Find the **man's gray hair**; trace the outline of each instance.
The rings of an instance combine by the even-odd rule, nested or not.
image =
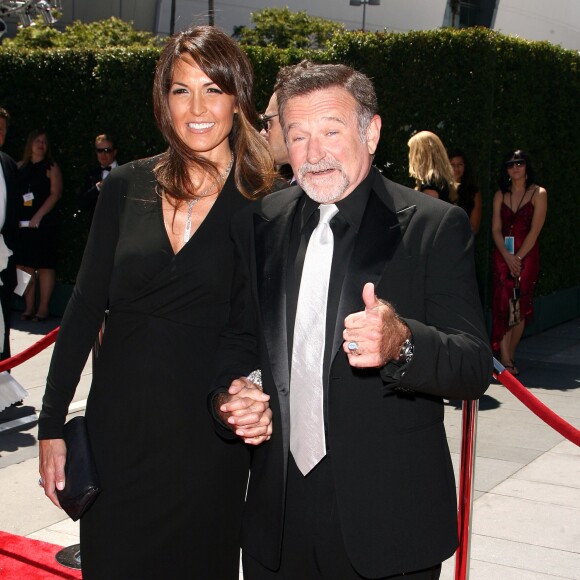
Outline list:
[[[296,65],[285,67],[279,71],[274,89],[277,96],[279,112],[283,130],[286,134],[286,129],[284,121],[284,111],[288,101],[292,98],[309,94],[315,91],[336,87],[342,88],[352,95],[357,104],[357,113],[360,137],[362,142],[366,142],[366,132],[369,125],[378,108],[376,93],[371,80],[365,75],[348,66],[340,64],[317,64],[306,60]]]

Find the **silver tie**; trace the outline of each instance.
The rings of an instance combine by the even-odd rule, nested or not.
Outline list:
[[[306,476],[326,454],[323,406],[323,365],[325,345],[327,300],[334,244],[334,238],[329,222],[339,209],[333,204],[321,205],[319,222],[310,238],[304,261],[297,306],[294,331],[291,371],[290,392],[290,448],[299,469]]]

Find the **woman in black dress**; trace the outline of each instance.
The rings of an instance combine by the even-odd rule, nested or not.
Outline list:
[[[437,135],[428,131],[421,131],[411,137],[408,142],[409,152],[409,175],[416,180],[416,189],[426,194],[450,203],[455,203],[457,198],[457,189],[454,182],[453,173],[444,145]]]
[[[466,212],[469,218],[471,227],[474,235],[478,233],[480,228],[482,216],[482,198],[479,189],[474,180],[471,167],[464,153],[458,149],[449,150],[449,159],[457,186],[457,199],[456,204]]]
[[[87,404],[86,419],[103,490],[80,524],[83,576],[85,580],[238,579],[240,521],[248,473],[248,449],[241,441],[226,443],[215,433],[205,398],[212,382],[218,336],[228,318],[234,252],[228,233],[231,215],[268,191],[275,175],[266,145],[252,125],[255,115],[251,93],[252,67],[235,42],[217,28],[200,26],[179,34],[170,40],[158,62],[154,84],[154,104],[157,123],[170,146],[164,154],[116,168],[103,185],[75,290],[66,310],[52,360],[39,423],[40,471],[47,495],[56,503],[55,486],[62,486],[65,448],[61,433],[68,406],[108,304],[109,314]],[[259,437],[246,442],[259,443]]]
[[[57,266],[60,225],[59,215],[55,207],[62,194],[62,176],[59,166],[53,161],[47,134],[43,129],[32,130],[28,136],[22,160],[19,164],[18,181],[19,206],[18,217],[20,224],[15,252],[15,260],[18,267],[31,275],[30,281],[25,292],[25,309],[21,316],[21,320],[45,321],[49,315],[49,304],[55,285],[55,271]],[[36,283],[37,274],[40,287],[38,309],[35,308]]]

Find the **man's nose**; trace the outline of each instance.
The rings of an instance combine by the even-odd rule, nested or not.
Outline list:
[[[320,140],[316,137],[311,137],[308,142],[307,151],[307,161],[311,164],[315,164],[325,157],[325,151],[321,145]]]

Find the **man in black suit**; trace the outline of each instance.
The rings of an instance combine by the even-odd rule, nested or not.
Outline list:
[[[17,181],[17,166],[13,159],[4,152],[0,151],[0,232],[7,247],[14,251],[18,225],[16,197]],[[17,282],[16,277],[16,268],[13,255],[9,257],[7,267],[0,272],[0,279],[2,283],[0,287],[0,301],[5,327],[2,353],[0,355],[0,360],[10,358],[10,322],[12,307],[13,292]],[[0,107],[0,148],[3,146],[8,129],[10,116],[4,108]]]
[[[242,548],[245,580],[289,580],[438,579],[442,561],[451,556],[457,547],[457,511],[454,476],[444,428],[444,398],[474,399],[480,397],[489,385],[493,365],[478,297],[473,258],[473,237],[464,211],[387,180],[371,165],[382,128],[374,88],[367,77],[346,66],[301,64],[296,66],[277,92],[281,120],[298,186],[268,196],[235,218],[231,228],[238,252],[230,325],[223,338],[219,378],[210,397],[218,431],[225,437],[240,436],[254,447],[243,527]],[[260,367],[264,392],[243,376]]]
[[[94,212],[102,184],[112,169],[118,166],[118,162],[116,161],[117,151],[114,138],[109,134],[100,134],[95,139],[95,151],[97,158],[98,166],[88,174],[83,190],[77,195],[77,203],[80,210],[87,213],[91,218]]]
[[[264,113],[260,115],[260,119],[262,126],[260,133],[267,142],[272,156],[277,169],[283,178],[289,183],[294,184],[295,182],[289,160],[288,152],[282,129],[279,118],[276,92],[274,92],[271,97]]]

